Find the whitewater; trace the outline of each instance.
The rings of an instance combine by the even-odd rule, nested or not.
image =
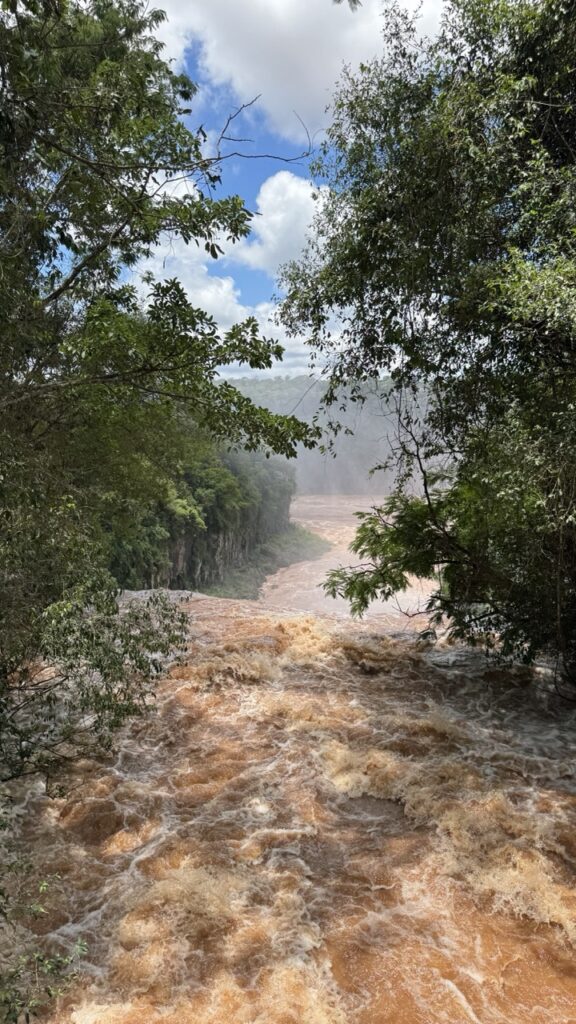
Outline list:
[[[123,729],[113,754],[79,763],[59,794],[48,797],[41,787],[29,795],[17,840],[40,874],[53,879],[44,914],[32,925],[57,950],[69,950],[80,937],[88,946],[77,979],[47,1020],[56,1024],[576,1024],[576,846],[575,713],[549,690],[544,673],[520,667],[503,669],[480,655],[442,642],[430,648],[418,640],[427,589],[416,584],[400,602],[374,607],[362,623],[351,621],[345,605],[326,598],[317,586],[330,566],[347,562],[355,510],[367,499],[310,497],[297,500],[293,516],[332,541],[332,549],[318,560],[289,566],[268,580],[257,603],[189,595],[184,602],[190,625],[187,652],[165,673],[151,714]]]

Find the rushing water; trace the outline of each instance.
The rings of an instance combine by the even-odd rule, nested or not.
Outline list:
[[[61,1002],[50,1024],[505,1024],[576,1024],[576,896],[573,888],[576,858],[575,733],[573,714],[544,702],[527,671],[501,672],[479,658],[447,647],[421,651],[411,636],[390,634],[407,626],[388,606],[360,626],[343,617],[296,614],[291,609],[324,609],[311,587],[322,565],[294,565],[269,581],[260,603],[191,598],[189,652],[161,684],[156,712],[125,730],[116,758],[78,766],[73,789],[55,800],[37,794],[23,824],[22,841],[58,880],[48,913],[37,926],[64,949],[81,936],[89,946],[81,980]],[[300,518],[345,544],[352,525],[348,512],[324,499],[306,499],[297,509]],[[420,597],[416,590],[405,601],[415,611]]]

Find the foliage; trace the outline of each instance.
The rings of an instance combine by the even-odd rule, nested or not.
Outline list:
[[[257,407],[220,376],[220,368],[235,362],[266,369],[281,355],[280,346],[261,337],[252,318],[222,333],[213,319],[195,306],[177,281],[157,283],[148,276],[136,287],[134,273],[156,246],[177,237],[218,257],[223,239],[233,242],[249,233],[250,214],[239,197],[216,194],[220,167],[204,155],[205,132],[188,127],[194,84],[169,68],[154,33],[163,16],[137,0],[92,0],[88,3],[8,0],[0,8],[0,724],[6,773],[47,764],[48,754],[88,727],[102,738],[141,703],[149,682],[149,652],[163,649],[179,630],[170,613],[157,607],[116,617],[115,582],[105,574],[111,536],[130,537],[135,509],[162,504],[199,522],[201,515],[183,476],[192,446],[207,436],[253,449],[263,445],[291,456],[298,441],[312,443],[312,432],[293,417],[276,417]],[[55,663],[50,684],[42,675],[47,658]]]
[[[149,507],[141,506],[131,512],[131,529],[113,529],[110,539],[111,559],[110,568],[120,585],[133,589],[156,586],[201,590],[224,579],[251,559],[252,551],[288,528],[290,503],[294,489],[293,473],[286,463],[277,458],[267,458],[260,453],[221,452],[211,440],[205,437],[202,443],[195,442],[182,464],[182,478],[180,495]]]
[[[40,771],[48,775],[54,764],[80,750],[91,751],[95,744],[109,746],[112,731],[128,717],[142,710],[165,657],[184,642],[186,618],[160,594],[145,603],[119,609],[116,582],[103,570],[85,570],[83,580],[43,610],[38,628],[39,646],[35,662],[20,662],[8,673],[0,691],[0,713],[2,724],[0,743],[0,778],[5,780],[27,773]]]
[[[344,76],[334,104],[332,125],[316,170],[329,184],[304,261],[286,268],[283,319],[292,331],[308,330],[318,359],[328,361],[332,396],[342,383],[358,389],[363,381],[390,372],[398,391],[401,426],[398,493],[383,511],[365,520],[355,547],[369,562],[359,573],[338,573],[329,586],[351,597],[359,611],[371,597],[399,589],[414,566],[432,578],[440,568],[440,584],[430,610],[447,614],[457,635],[476,640],[481,631],[491,644],[497,631],[505,651],[531,658],[540,649],[559,655],[568,674],[576,667],[575,607],[576,563],[574,495],[576,248],[574,130],[576,126],[576,83],[573,66],[576,24],[572,0],[454,0],[446,6],[440,37],[432,41],[419,38],[415,21],[394,4],[388,5],[382,57]],[[429,395],[427,410],[415,411],[408,398],[423,387]],[[410,480],[419,477],[425,484],[423,498],[414,496]]]
[[[75,965],[87,949],[80,939],[72,952],[65,955],[57,953],[48,956],[39,950],[19,954],[13,958],[12,963],[0,976],[0,1010],[3,1024],[17,1024],[22,1019],[22,1012],[35,1013],[47,1009],[55,998],[62,994],[73,979]]]
[[[77,963],[87,950],[85,942],[79,938],[70,949],[50,949],[33,934],[36,921],[52,909],[58,893],[58,876],[43,877],[40,881],[33,879],[31,864],[21,857],[14,857],[10,860],[3,860],[3,885],[0,889],[0,915],[3,925],[3,939],[0,970],[0,1021],[4,1024],[15,1024],[48,1009],[53,1000],[64,992],[74,977]],[[5,820],[0,823],[0,828],[8,824]]]

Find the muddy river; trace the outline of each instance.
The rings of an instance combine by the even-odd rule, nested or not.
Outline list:
[[[576,1024],[576,834],[575,727],[573,711],[543,695],[538,679],[525,670],[503,671],[476,656],[444,645],[424,651],[408,631],[418,620],[404,618],[394,604],[377,607],[363,623],[355,623],[316,587],[329,565],[346,562],[357,499],[305,498],[296,504],[295,517],[330,539],[335,547],[317,562],[295,564],[267,581],[260,602],[193,597],[187,603],[191,623],[188,653],[162,681],[154,714],[125,728],[114,757],[80,766],[71,791],[50,800],[40,793],[29,802],[20,839],[56,880],[38,929],[64,950],[81,937],[89,947],[77,981],[48,1020],[55,1024]],[[402,600],[411,614],[425,602],[425,591],[416,586]]]

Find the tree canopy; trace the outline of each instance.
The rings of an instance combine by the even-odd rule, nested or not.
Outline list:
[[[529,658],[544,649],[559,656],[566,672],[573,673],[576,655],[575,436],[576,184],[575,152],[576,80],[573,63],[576,40],[576,10],[572,0],[453,0],[446,7],[439,36],[431,41],[419,36],[416,21],[395,3],[386,8],[383,56],[343,76],[333,106],[333,120],[315,172],[328,184],[305,258],[285,270],[284,322],[293,331],[307,330],[318,358],[329,363],[332,388],[391,372],[398,391],[398,489],[385,508],[364,519],[355,544],[364,565],[332,575],[331,590],[349,595],[356,610],[405,586],[409,572],[439,578],[429,609],[435,617],[448,616],[454,633]],[[409,397],[424,387],[428,395],[426,411],[415,411]],[[416,496],[411,482],[418,478],[421,494]]]
[[[138,280],[134,273],[156,246],[177,237],[217,258],[224,242],[232,243],[248,234],[251,216],[240,197],[219,193],[219,162],[205,156],[205,132],[189,127],[195,86],[166,63],[154,32],[164,16],[137,0],[10,1],[0,9],[0,722],[3,735],[1,754],[9,773],[44,764],[59,743],[72,741],[75,721],[101,734],[142,701],[138,681],[150,676],[150,653],[166,650],[181,632],[176,613],[160,605],[115,619],[117,584],[106,572],[106,528],[119,530],[136,506],[160,501],[198,515],[183,475],[194,434],[253,449],[260,446],[290,455],[299,441],[312,444],[312,432],[293,417],[279,417],[257,407],[219,375],[231,362],[264,369],[281,356],[281,346],[262,337],[253,318],[222,332],[213,318],[195,306],[178,281]],[[47,658],[54,668],[49,682],[40,669]]]

